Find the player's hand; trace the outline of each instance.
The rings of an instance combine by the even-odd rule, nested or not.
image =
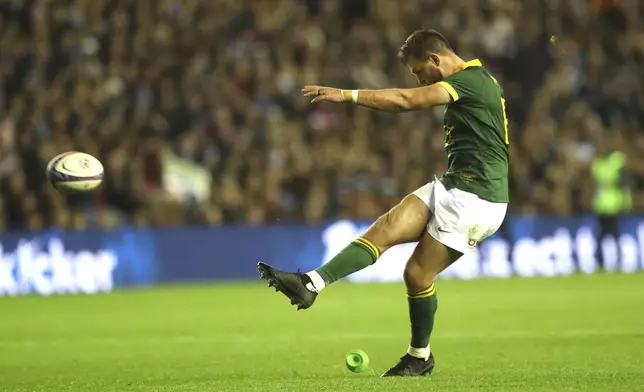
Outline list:
[[[320,86],[312,85],[307,85],[301,90],[305,97],[313,97],[311,103],[322,102],[324,101],[329,102],[337,103],[346,102],[350,101],[351,97],[350,91],[329,87]]]

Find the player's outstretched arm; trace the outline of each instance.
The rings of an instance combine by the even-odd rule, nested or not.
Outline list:
[[[422,109],[447,104],[452,102],[452,97],[446,89],[438,83],[432,85],[408,89],[401,89],[397,88],[389,89],[372,90],[368,89],[354,90],[346,90],[335,88],[315,85],[305,86],[302,90],[304,96],[313,98],[311,102],[333,102],[337,103],[346,102],[352,102],[358,105],[381,111],[409,111]]]

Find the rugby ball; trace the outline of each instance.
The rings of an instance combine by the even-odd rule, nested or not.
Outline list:
[[[55,157],[48,163],[46,171],[48,179],[54,188],[64,193],[73,193],[90,191],[96,188],[101,184],[104,174],[104,168],[100,161],[92,155],[75,151],[61,154]]]

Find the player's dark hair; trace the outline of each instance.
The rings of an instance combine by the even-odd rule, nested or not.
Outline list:
[[[399,50],[398,57],[401,61],[406,62],[411,59],[422,60],[426,60],[431,53],[444,54],[448,52],[453,52],[452,48],[444,36],[437,31],[432,29],[433,30],[418,30],[412,33],[405,41]]]

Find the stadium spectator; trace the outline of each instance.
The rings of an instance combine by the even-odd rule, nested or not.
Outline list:
[[[627,156],[633,210],[644,209],[644,75],[644,8],[639,1],[443,0],[274,0],[270,1],[208,0],[74,0],[50,2],[34,0],[0,2],[0,228],[37,229],[51,225],[80,229],[92,226],[249,223],[316,222],[339,217],[372,218],[382,213],[401,197],[445,169],[441,111],[395,115],[377,113],[348,106],[344,109],[309,105],[299,92],[306,82],[369,88],[413,85],[413,78],[396,59],[396,50],[410,31],[429,26],[444,32],[459,53],[480,58],[505,88],[511,129],[511,213],[565,215],[591,210],[595,184],[589,170],[599,147],[610,143]],[[43,169],[53,156],[75,148],[100,157],[106,168],[106,180],[99,193],[63,198],[47,184]]]

